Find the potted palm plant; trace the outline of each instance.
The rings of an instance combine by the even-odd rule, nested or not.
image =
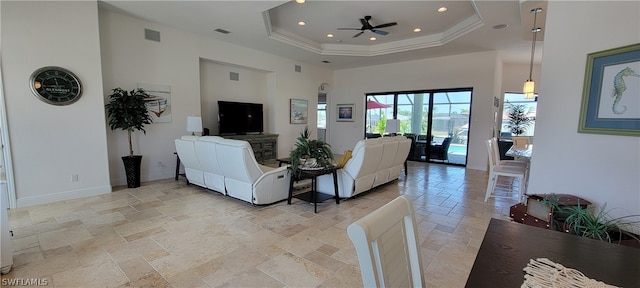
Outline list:
[[[295,176],[299,174],[299,169],[303,167],[314,168],[321,168],[331,166],[334,157],[329,144],[321,140],[309,139],[310,133],[308,127],[306,127],[300,134],[295,145],[295,149],[289,155],[291,162],[290,168]]]
[[[508,118],[507,126],[510,130],[513,135],[518,136],[525,133],[527,129],[532,125],[533,119],[527,116],[527,107],[522,104],[513,104],[509,103],[509,110],[507,114]]]
[[[122,157],[125,169],[128,188],[135,188],[140,186],[140,170],[142,155],[134,155],[131,137],[132,132],[141,131],[145,134],[144,125],[152,123],[152,119],[146,107],[145,99],[151,97],[145,90],[140,88],[129,91],[119,88],[112,89],[108,102],[105,106],[107,112],[108,122],[111,130],[121,129],[128,132],[129,155]]]

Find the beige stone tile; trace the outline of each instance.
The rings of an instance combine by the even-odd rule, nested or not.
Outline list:
[[[87,240],[93,238],[93,235],[82,225],[78,225],[70,227],[37,234],[40,244],[41,249],[44,251],[68,245],[71,245],[80,241]]]
[[[308,260],[309,260],[314,263],[319,265],[328,270],[335,272],[344,266],[345,264],[326,255],[322,253],[316,251],[312,251],[303,257]]]
[[[363,284],[359,268],[351,265],[345,265],[318,287],[363,287]]]
[[[119,286],[123,288],[125,287],[146,288],[171,288],[172,286],[157,272],[153,271],[144,275],[138,279],[131,281]]]
[[[144,238],[133,241],[125,243],[123,244],[106,250],[117,263],[123,262],[158,250],[164,250],[157,243],[149,238]]]
[[[24,265],[14,265],[11,271],[11,277],[20,278],[40,278],[80,266],[80,262],[74,253],[70,252],[61,255],[57,255],[49,258],[44,258],[30,262]]]
[[[208,284],[203,281],[197,274],[196,272],[190,269],[179,273],[167,279],[170,285],[174,287],[186,287],[184,288],[193,287],[208,287]]]
[[[67,287],[75,286],[78,287],[117,287],[128,282],[127,278],[117,265],[109,260],[93,264],[88,266],[84,266],[68,269],[51,275],[54,286]]]
[[[201,279],[211,287],[220,287],[227,282],[232,280],[237,275],[223,268],[221,268]],[[264,274],[264,273],[254,268],[246,274],[253,272],[257,273]],[[254,283],[261,283],[262,280],[257,280],[260,281]],[[242,285],[238,285],[237,287],[242,287]]]
[[[237,275],[229,281],[219,286],[220,287],[284,287],[283,283],[261,271],[254,269],[251,271],[245,272]]]
[[[125,274],[130,281],[135,281],[146,276],[147,275],[156,272],[147,262],[143,257],[140,256],[124,261],[118,264],[120,268]]]
[[[277,280],[289,286],[296,287],[302,287],[317,286],[327,280],[334,273],[312,262],[289,253],[286,253],[275,257],[268,261],[258,266],[257,269]]]
[[[121,214],[118,212],[112,212],[114,213],[102,214],[98,215],[81,219],[81,221],[84,225],[91,226],[95,226],[109,224],[115,224],[122,223],[122,221],[126,221],[125,217]]]
[[[29,248],[14,252],[13,255],[13,267],[21,266],[28,263],[35,262],[40,260],[44,260],[44,256],[38,245],[35,247]]]
[[[157,227],[148,230],[137,233],[132,234],[124,237],[125,240],[129,242],[133,241],[153,235],[161,233],[166,232],[165,228]]]
[[[21,238],[13,238],[12,241],[12,247],[14,252],[19,252],[19,251],[35,247],[39,247],[39,243],[38,238],[36,235],[31,235],[33,236],[29,236]]]
[[[259,265],[269,260],[270,258],[250,248],[242,246],[228,253],[214,259],[213,262],[219,267],[223,267],[227,270],[232,271],[236,273],[244,272],[254,268]]]

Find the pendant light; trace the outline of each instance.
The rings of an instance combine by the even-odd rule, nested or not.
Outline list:
[[[534,14],[534,20],[533,29],[530,31],[533,33],[531,54],[530,65],[529,78],[525,82],[523,88],[523,92],[525,96],[524,99],[534,99],[535,83],[532,79],[533,64],[535,52],[536,37],[537,33],[541,31],[541,28],[537,28],[536,26],[537,14],[542,12],[542,8],[535,8],[530,11]]]

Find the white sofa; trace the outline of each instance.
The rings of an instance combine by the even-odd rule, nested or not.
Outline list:
[[[273,168],[261,165],[256,160],[251,147],[247,141],[228,139],[215,136],[185,136],[175,140],[176,150],[185,168],[185,173],[189,182],[256,205],[270,204],[287,199],[290,181],[290,174],[286,167]]]
[[[338,170],[338,184],[339,196],[342,198],[349,198],[373,188],[397,179],[402,171],[403,167],[408,155],[411,145],[411,140],[403,136],[395,136],[361,140],[357,142],[352,151],[352,158],[348,160],[344,167]],[[317,184],[318,190],[322,193],[333,195],[334,193],[333,179],[331,175],[323,175],[318,178]]]

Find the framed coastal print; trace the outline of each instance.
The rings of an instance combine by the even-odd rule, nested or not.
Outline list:
[[[350,122],[354,122],[355,104],[338,104],[337,107],[337,121]]]
[[[300,99],[290,99],[290,124],[307,124],[308,114],[308,100]]]
[[[605,134],[631,136],[640,136],[640,43],[588,54],[578,132],[583,133]]]

